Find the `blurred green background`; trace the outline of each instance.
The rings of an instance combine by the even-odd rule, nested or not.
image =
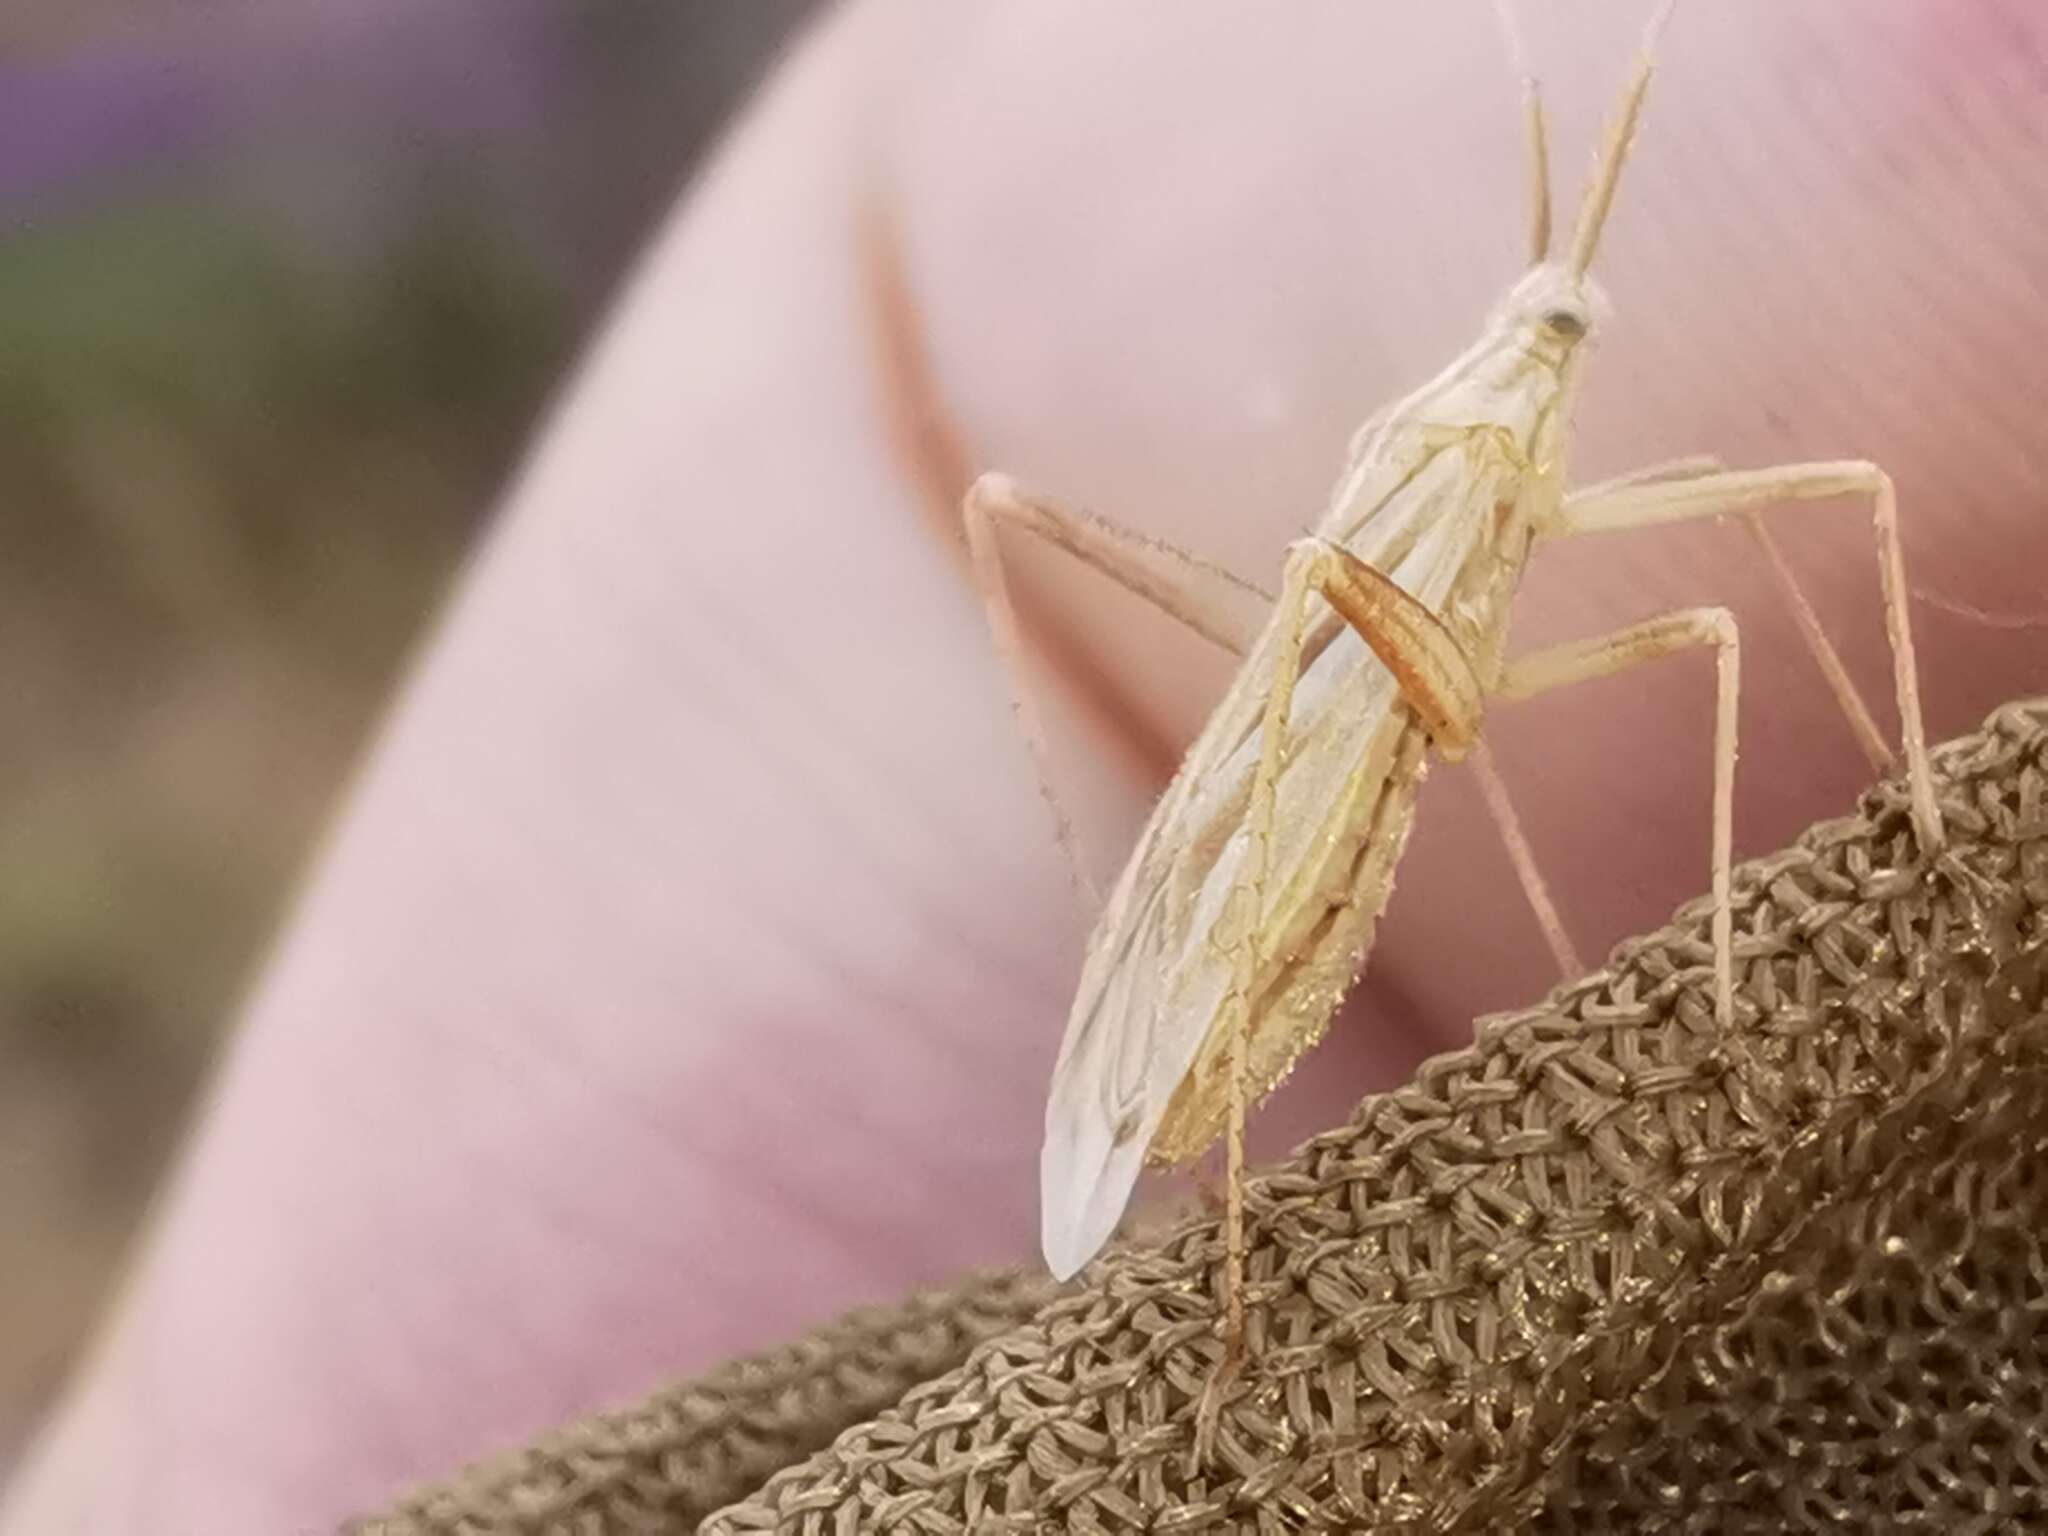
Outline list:
[[[136,0],[17,0],[0,24],[0,800],[0,1470],[56,1387],[111,1285],[210,1059],[399,669],[623,268],[813,0],[332,0],[162,8]]]

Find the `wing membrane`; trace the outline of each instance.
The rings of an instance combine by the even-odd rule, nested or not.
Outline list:
[[[1044,1244],[1055,1273],[1072,1273],[1112,1231],[1175,1094],[1209,1040],[1231,980],[1232,958],[1213,938],[1243,875],[1249,844],[1243,817],[1259,755],[1258,732],[1283,636],[1278,614],[1267,625],[1149,820],[1096,929],[1054,1075],[1042,1161]],[[1315,626],[1316,651],[1302,666],[1277,793],[1271,862],[1257,931],[1268,940],[1261,966],[1286,958],[1347,894],[1360,839],[1373,820],[1403,733],[1415,728],[1391,674],[1342,621],[1327,613]],[[1475,481],[1459,453],[1435,453],[1395,494],[1414,514],[1382,523],[1387,542],[1407,545],[1388,574],[1432,609],[1444,603],[1493,509],[1493,484]]]

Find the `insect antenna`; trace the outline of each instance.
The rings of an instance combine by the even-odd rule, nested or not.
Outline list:
[[[1539,265],[1547,258],[1552,237],[1553,218],[1547,120],[1540,81],[1529,62],[1526,47],[1515,15],[1513,0],[1496,0],[1495,10],[1508,52],[1510,64],[1521,85],[1525,117],[1530,195],[1530,266]]]
[[[1677,0],[1663,0],[1649,25],[1633,72],[1625,90],[1619,115],[1609,127],[1601,151],[1597,172],[1582,204],[1568,262],[1571,275],[1582,278],[1589,269],[1613,201],[1620,173],[1632,142],[1655,65],[1655,55],[1659,39]]]

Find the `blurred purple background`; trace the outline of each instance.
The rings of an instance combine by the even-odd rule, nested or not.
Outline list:
[[[453,0],[148,8],[133,0],[61,6],[30,0],[0,25],[0,740],[0,1189],[0,1469],[63,1373],[110,1285],[210,1055],[403,659],[607,295],[702,153],[815,0]]]

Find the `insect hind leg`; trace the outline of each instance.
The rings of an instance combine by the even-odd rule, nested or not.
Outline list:
[[[1245,1121],[1248,1105],[1252,1008],[1280,773],[1305,643],[1319,597],[1352,626],[1392,672],[1405,699],[1445,756],[1461,756],[1477,739],[1482,691],[1469,661],[1433,611],[1341,545],[1311,537],[1292,546],[1286,566],[1261,726],[1259,762],[1251,784],[1245,820],[1249,854],[1228,902],[1233,977],[1221,1011],[1229,1041],[1225,1212],[1224,1355],[1197,1408],[1194,1454],[1198,1465],[1209,1458],[1223,1400],[1241,1372],[1246,1353]]]
[[[1082,860],[1074,825],[1055,786],[1047,735],[1024,675],[1025,644],[1005,572],[997,531],[1004,526],[1025,532],[1091,566],[1221,648],[1241,656],[1254,629],[1241,614],[1204,597],[1197,584],[1233,588],[1237,596],[1264,606],[1272,600],[1256,587],[1215,564],[1094,515],[1027,492],[1003,474],[983,474],[963,499],[962,514],[973,573],[999,658],[1010,681],[1013,708],[1044,799],[1053,816],[1056,837],[1078,891],[1091,915],[1102,906],[1102,893]],[[1156,569],[1163,561],[1174,568],[1171,577]]]
[[[1568,980],[1582,974],[1585,968],[1573,943],[1513,805],[1511,794],[1487,745],[1482,738],[1473,757],[1473,766],[1484,804],[1495,826],[1527,901],[1562,977]]]

